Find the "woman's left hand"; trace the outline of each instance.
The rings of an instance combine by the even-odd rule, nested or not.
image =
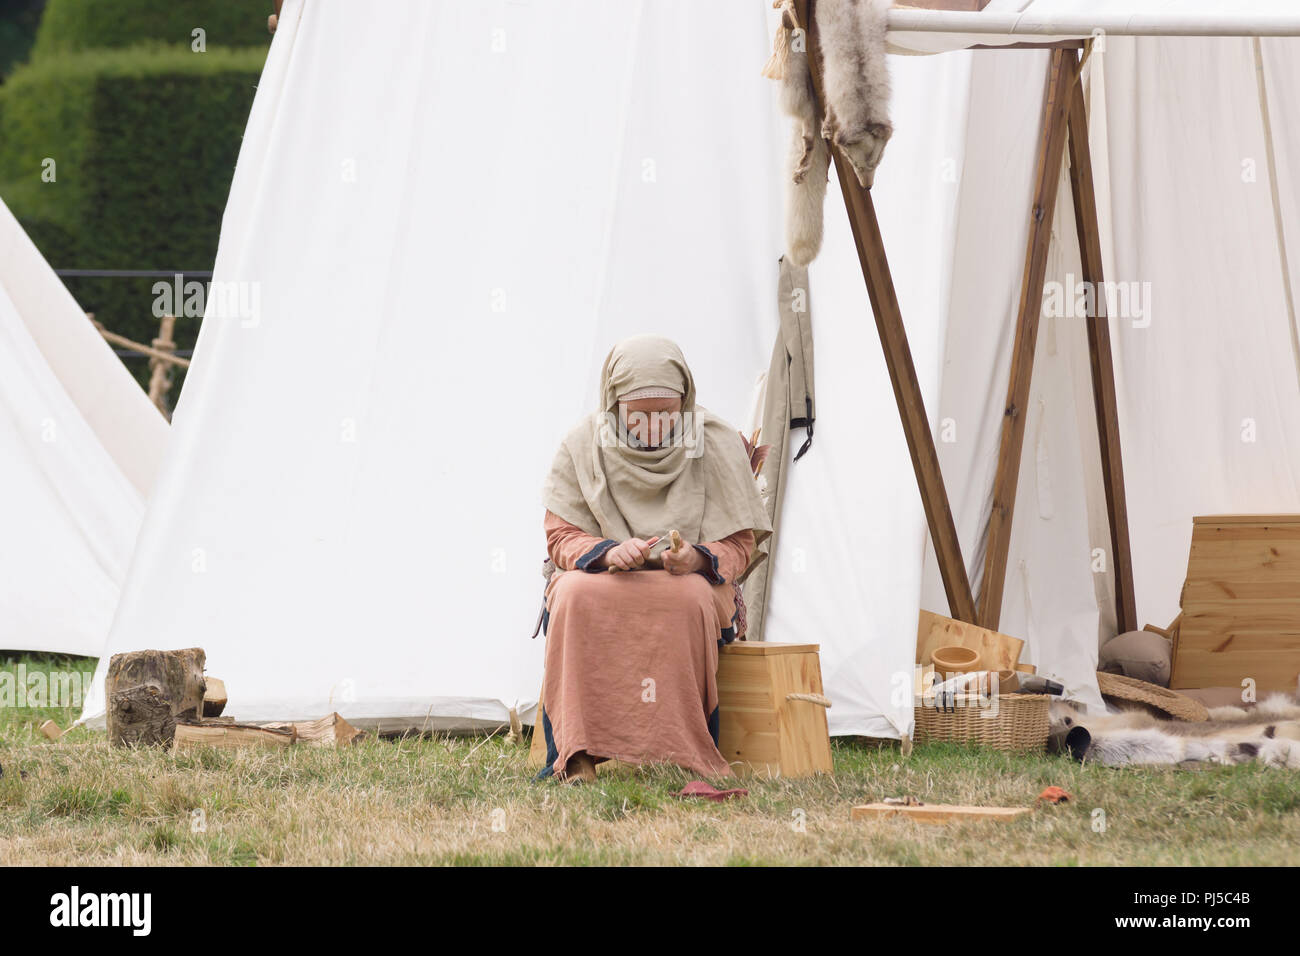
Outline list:
[[[690,544],[683,540],[681,548],[675,552],[671,550],[665,551],[662,556],[663,568],[672,574],[682,575],[697,572],[704,568],[704,556]]]

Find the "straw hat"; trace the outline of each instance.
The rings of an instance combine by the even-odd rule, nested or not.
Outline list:
[[[1206,706],[1187,696],[1154,684],[1121,675],[1097,672],[1098,687],[1102,696],[1141,704],[1179,720],[1198,722],[1207,720],[1209,716]]]

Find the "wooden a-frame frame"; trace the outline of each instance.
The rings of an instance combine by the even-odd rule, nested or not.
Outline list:
[[[1081,77],[1081,41],[1048,44],[1052,51],[1038,144],[1029,233],[989,528],[980,601],[975,603],[938,460],[869,189],[861,186],[850,166],[833,147],[832,154],[913,465],[952,618],[998,629],[1024,434],[1052,222],[1061,167],[1068,139],[1070,180],[1084,281],[1099,289],[1104,276]],[[1104,296],[1095,295],[1096,308],[1087,325],[1094,400],[1115,582],[1118,631],[1137,629],[1130,547],[1111,346]],[[794,0],[794,28],[806,26],[805,43],[817,103],[824,103],[816,20],[809,13],[816,0]],[[1004,49],[1045,44],[1018,44]]]

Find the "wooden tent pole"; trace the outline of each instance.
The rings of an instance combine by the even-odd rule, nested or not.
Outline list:
[[[1078,68],[1075,52],[1060,48],[1052,52],[1042,116],[1033,199],[1009,381],[989,524],[978,620],[979,625],[997,631],[999,624],[1028,404],[1054,210],[1064,152],[1071,88],[1077,80]]]
[[[935,446],[911,354],[869,189],[862,188],[848,163],[832,147],[832,153],[899,412],[952,617],[975,624],[975,606]],[[800,26],[806,25],[806,45],[815,94],[819,103],[823,103],[820,54],[816,40],[816,23],[809,15],[810,0],[795,0],[795,17]]]
[[[156,356],[149,357],[150,377],[148,392],[150,400],[168,418],[167,400],[172,384],[172,367],[170,363]],[[171,315],[163,315],[160,320],[159,335],[152,341],[152,347],[162,353],[172,355],[175,350],[174,331],[175,317]]]
[[[1082,82],[1076,82],[1071,92],[1068,115],[1070,178],[1084,281],[1094,290],[1095,310],[1087,325],[1095,413],[1100,446],[1104,491],[1109,523],[1112,562],[1114,573],[1117,625],[1120,633],[1138,629],[1113,364],[1106,299],[1104,295],[1102,254],[1089,144],[1087,119]]]

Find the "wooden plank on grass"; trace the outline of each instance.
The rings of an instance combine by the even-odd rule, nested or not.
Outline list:
[[[1031,814],[1033,809],[1026,807],[989,807],[935,804],[931,805],[908,806],[882,803],[854,806],[851,810],[851,820],[887,819],[905,817],[922,823],[935,824],[979,820],[1006,822]]]

